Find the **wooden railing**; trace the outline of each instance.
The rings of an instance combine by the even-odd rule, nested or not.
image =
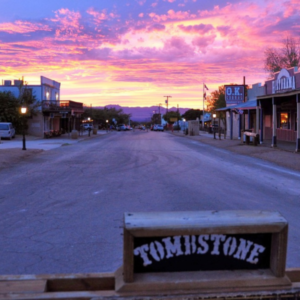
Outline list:
[[[63,111],[67,112],[73,110],[77,112],[83,112],[83,103],[81,103],[69,100],[59,100],[61,101],[55,100],[46,100],[42,101],[42,110],[45,111],[54,111],[52,112],[59,111]]]
[[[277,128],[276,131],[277,140],[279,141],[283,141],[294,142],[296,141],[297,132],[292,130],[287,129],[283,129]],[[272,135],[273,135],[271,127],[265,127],[265,134],[264,138],[267,139],[272,139]]]

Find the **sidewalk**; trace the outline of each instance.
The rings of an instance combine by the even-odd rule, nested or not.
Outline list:
[[[216,140],[213,135],[206,132],[200,132],[199,136],[188,136],[181,132],[175,131],[170,133],[177,136],[194,140],[216,147],[228,150],[232,152],[262,159],[290,169],[300,171],[300,153],[296,153],[295,150],[296,146],[295,143],[287,142],[283,142],[279,141],[277,147],[271,147],[271,140],[264,140],[263,144],[257,146],[251,145],[246,145],[243,141],[238,139],[234,139],[230,140],[229,138],[224,139],[224,135],[221,136],[221,140],[219,140],[219,136],[216,133]]]
[[[90,137],[88,131],[81,132],[78,139],[72,139],[70,133],[64,134],[58,137],[54,137],[46,139],[27,135],[25,137],[26,145],[26,149],[50,150],[59,147],[63,145],[69,145],[77,143],[85,139],[96,137],[107,133],[105,130],[98,130],[97,135],[93,135],[91,131]],[[0,151],[3,149],[13,149],[17,148],[22,149],[22,139],[23,139],[22,135],[16,135],[15,139],[9,140],[0,140]]]

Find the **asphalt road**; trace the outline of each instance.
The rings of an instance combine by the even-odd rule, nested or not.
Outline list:
[[[182,138],[163,132],[132,131],[134,132],[113,132],[107,135],[75,144],[43,152],[7,169],[0,170],[0,274],[88,273],[107,272],[115,271],[122,263],[122,225],[124,212],[159,211],[218,210],[266,210],[279,211],[289,221],[289,237],[287,267],[300,267],[300,237],[299,226],[300,172],[294,171],[254,158],[237,154],[192,140]]]

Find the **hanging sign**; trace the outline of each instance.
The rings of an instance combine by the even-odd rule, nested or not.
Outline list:
[[[239,104],[244,102],[245,98],[245,86],[243,85],[225,85],[225,100],[227,105],[230,104]]]

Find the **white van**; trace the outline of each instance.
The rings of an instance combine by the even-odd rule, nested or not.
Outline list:
[[[15,130],[12,124],[13,123],[8,123],[0,122],[0,138],[6,138],[11,139],[15,137]]]

